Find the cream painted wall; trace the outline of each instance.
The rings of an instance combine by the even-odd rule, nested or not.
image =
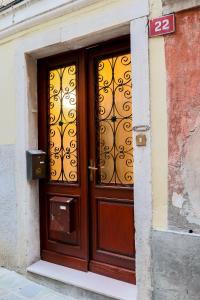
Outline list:
[[[15,61],[14,56],[14,43],[8,43],[0,47],[0,64],[1,68],[0,77],[0,108],[0,144],[15,144],[15,120],[16,116],[15,111],[15,84],[18,84],[15,82],[14,61]]]
[[[168,205],[168,140],[167,117],[166,81],[165,51],[164,38],[162,37],[149,38],[150,66],[150,89],[151,111],[152,142],[152,182],[153,204],[153,228],[162,230],[167,229]],[[161,0],[151,0],[150,5],[150,9],[151,13],[150,18],[158,17],[162,15],[162,5]]]

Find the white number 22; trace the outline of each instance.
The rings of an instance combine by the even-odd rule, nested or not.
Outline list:
[[[164,20],[161,21],[161,20],[155,22],[155,32],[166,31],[164,30],[169,30],[170,26],[169,28],[169,21],[168,19],[164,19]]]

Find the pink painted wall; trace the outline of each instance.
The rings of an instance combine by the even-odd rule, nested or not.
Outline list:
[[[183,227],[187,228],[189,224],[200,225],[200,170],[200,141],[200,8],[176,13],[176,33],[166,36],[165,41],[167,76],[168,123],[169,133],[169,195],[171,208],[169,212],[169,218],[175,227]]]

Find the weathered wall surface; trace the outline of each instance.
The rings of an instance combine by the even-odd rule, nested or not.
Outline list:
[[[200,239],[198,235],[191,235],[182,233],[154,231],[152,235],[152,255],[154,268],[153,269],[153,276],[154,280],[153,284],[154,288],[154,295],[153,300],[200,300],[200,250]]]
[[[167,77],[168,128],[168,195],[169,199],[168,206],[168,228],[174,231],[153,231],[152,236],[152,254],[153,296],[154,300],[200,300],[200,258],[199,254],[200,242],[200,127],[200,86],[199,82],[200,74],[200,8],[189,10],[176,13],[176,32],[165,37],[165,54]],[[191,1],[178,1],[164,0],[164,11],[173,7],[184,9]],[[192,230],[197,234],[188,234],[187,232]]]
[[[180,11],[194,7],[196,7],[200,5],[200,4],[199,0],[162,0],[163,6],[163,14],[166,14],[174,12]]]
[[[17,224],[16,211],[17,207],[16,200],[16,192],[14,176],[14,164],[15,150],[13,145],[0,145],[0,221],[1,219],[0,226],[0,265],[5,266],[14,267],[17,263],[17,258],[16,254],[17,246]]]
[[[1,91],[0,104],[1,109],[0,110],[0,221],[0,265],[12,267],[18,265],[17,256],[18,243],[17,238],[18,231],[17,226],[18,221],[16,212],[17,210],[16,191],[15,174],[15,122],[16,118],[15,101],[15,83],[16,85],[15,77],[14,58],[15,54],[14,49],[14,43],[8,43],[0,47],[0,63],[1,67],[0,78],[0,87]]]
[[[182,12],[176,14],[176,33],[168,36],[165,39],[167,78],[168,117],[169,123],[169,218],[169,227],[175,229],[188,231],[192,228],[195,233],[200,233],[200,139],[200,83],[199,85],[200,71],[200,8],[195,9]]]

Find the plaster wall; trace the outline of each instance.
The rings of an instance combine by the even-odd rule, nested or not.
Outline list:
[[[199,235],[183,233],[179,233],[170,231],[166,232],[157,231],[153,231],[152,238],[152,248],[153,272],[153,283],[154,291],[153,300],[199,300],[200,291],[200,287],[199,283],[200,279],[200,255],[199,251],[200,243]]]
[[[17,236],[17,221],[18,223],[16,212],[17,207],[16,196],[16,189],[14,173],[15,157],[15,149],[14,145],[0,145],[0,221],[1,219],[0,226],[0,265],[12,267],[16,267],[17,263],[17,251],[18,247]]]
[[[17,81],[15,78],[14,61],[15,63],[15,47],[13,42],[0,46],[0,60],[1,70],[0,74],[1,92],[0,103],[1,107],[0,112],[0,144],[15,144],[15,122],[16,118],[15,101],[15,88]]]
[[[198,127],[198,108],[199,90],[198,79],[200,75],[199,70],[199,34],[200,30],[199,25],[199,7],[193,10],[181,12],[176,14],[176,33],[165,37],[158,37],[149,39],[150,69],[150,87],[151,109],[152,145],[152,184],[153,206],[153,228],[163,230],[168,229],[168,220],[170,228],[187,230],[192,229],[197,233],[199,222],[196,217],[197,213],[199,217],[198,194],[198,159],[198,140],[196,126]],[[164,1],[150,0],[150,18],[158,17],[167,12],[164,9],[169,9],[184,10],[189,7],[198,6],[198,1]],[[187,189],[192,195],[187,203],[188,193]],[[169,123],[169,150],[168,147],[168,121]],[[194,136],[188,140],[190,135]],[[170,178],[168,183],[168,173]],[[187,153],[183,153],[187,149]],[[182,192],[178,191],[182,188]]]
[[[149,58],[150,76],[151,122],[152,132],[151,130],[152,140],[152,186],[153,208],[153,228],[165,230],[168,224],[167,220],[168,202],[168,140],[167,117],[166,81],[165,49],[164,42],[164,37],[158,37],[149,39]],[[162,0],[150,0],[150,18],[160,17],[162,14]]]
[[[16,191],[15,174],[15,123],[16,117],[15,94],[16,81],[14,64],[15,60],[14,43],[12,42],[0,47],[0,63],[1,67],[0,80],[1,92],[0,103],[1,107],[0,112],[0,221],[0,265],[3,265],[13,267],[18,265],[17,255],[18,243],[17,238],[18,226],[18,221],[16,212],[17,210]]]
[[[169,163],[168,192],[168,229],[172,230],[152,231],[152,263],[153,285],[154,289],[153,294],[153,300],[198,300],[200,292],[199,285],[199,276],[200,272],[199,257],[200,227],[199,186],[200,174],[199,170],[200,150],[199,144],[200,136],[200,121],[199,117],[200,109],[200,89],[199,85],[200,71],[200,49],[199,45],[200,33],[200,8],[189,10],[176,13],[176,33],[165,37],[165,54],[167,77],[166,84],[168,111],[168,159]],[[164,3],[170,4],[170,0]],[[177,3],[181,1],[174,1]]]
[[[169,117],[169,227],[176,230],[187,231],[191,229],[196,233],[200,233],[200,206],[199,202],[200,194],[199,184],[200,178],[199,164],[200,158],[200,88],[199,84],[200,72],[200,7],[192,10],[181,12],[176,14],[176,22],[177,26],[175,34],[167,36],[165,39],[167,78],[168,113]]]
[[[179,12],[183,10],[189,9],[191,8],[200,6],[200,4],[199,0],[162,0],[163,4],[163,14],[167,14],[177,12]]]

